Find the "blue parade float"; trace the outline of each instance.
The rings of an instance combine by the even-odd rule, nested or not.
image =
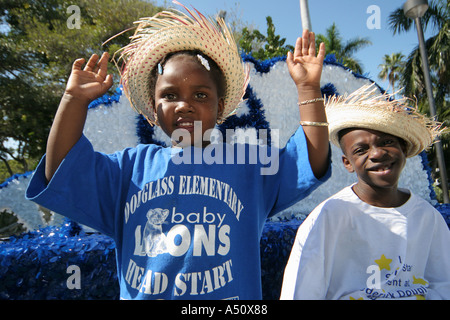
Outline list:
[[[115,244],[111,238],[64,218],[55,212],[50,212],[50,218],[44,218],[44,209],[25,199],[24,194],[32,172],[13,176],[0,185],[0,210],[12,211],[28,232],[0,241],[0,299],[21,300],[50,299],[90,299],[114,300],[119,298],[115,254]],[[289,75],[284,57],[261,61],[245,54],[242,58],[251,65],[251,78],[244,102],[238,112],[220,126],[219,130],[236,129],[234,138],[238,142],[240,134],[256,138],[258,129],[268,129],[270,144],[276,140],[282,147],[298,126],[297,92]],[[260,241],[263,291],[263,299],[278,299],[284,270],[298,227],[313,208],[328,197],[355,181],[355,176],[346,172],[340,161],[340,151],[332,145],[332,177],[306,198],[267,221]],[[168,144],[169,138],[157,127],[150,127],[143,118],[135,115],[119,86],[114,94],[105,96],[91,103],[84,131],[96,150],[109,153],[142,143]],[[450,206],[440,204],[436,201],[426,154],[422,154],[408,160],[399,183],[425,199],[437,208],[450,226]],[[324,95],[349,93],[366,84],[375,83],[368,78],[357,74],[337,63],[333,56],[327,56],[322,73],[321,88]],[[81,270],[79,288],[69,285],[71,273],[69,266],[75,266]]]

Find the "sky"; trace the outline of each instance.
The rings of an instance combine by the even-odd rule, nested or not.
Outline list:
[[[402,7],[406,0],[309,0],[309,7],[312,29],[317,34],[325,34],[326,29],[335,22],[344,42],[357,37],[368,38],[373,44],[358,51],[354,56],[363,66],[364,74],[390,92],[388,82],[378,78],[379,66],[383,61],[383,55],[400,52],[406,56],[419,44],[416,29],[412,28],[409,32],[393,35],[388,24],[388,16],[395,10]],[[205,15],[215,15],[219,10],[224,10],[235,15],[242,21],[266,34],[266,17],[271,16],[276,29],[276,33],[286,40],[286,44],[294,45],[297,37],[301,35],[302,31],[299,0],[242,0],[238,2],[233,0],[181,0],[180,2],[189,7],[194,7]],[[372,6],[377,6],[379,9],[380,25],[371,28],[367,27],[367,21],[373,22],[375,12],[367,9]],[[156,5],[171,5],[171,1],[163,0],[156,0]],[[433,30],[426,30],[425,39],[433,35]]]

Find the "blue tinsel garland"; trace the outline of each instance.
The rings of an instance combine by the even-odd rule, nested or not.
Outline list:
[[[33,171],[28,171],[28,172],[21,174],[15,174],[8,178],[2,183],[0,185],[0,189],[1,189],[8,186],[8,184],[9,184],[13,181],[23,177],[27,177],[31,175],[32,175]]]
[[[67,220],[61,227],[50,227],[26,233],[18,237],[12,237],[6,242],[0,244],[0,299],[118,299],[118,288],[115,255],[114,251],[115,245],[111,238],[99,234],[85,235],[78,224]],[[67,282],[68,277],[67,268],[71,265],[77,265],[81,271],[81,290],[73,289],[68,289]]]
[[[61,227],[49,227],[26,233],[18,237],[11,237],[9,241],[0,244],[0,299],[18,300],[51,299],[119,299],[119,290],[115,257],[115,245],[112,239],[100,234],[85,234],[75,222],[67,220]],[[261,240],[261,250],[263,297],[270,300],[279,298],[284,267],[287,262],[297,229],[300,224],[300,220],[292,220],[282,224],[278,222],[267,222]],[[81,284],[81,289],[68,289],[67,282],[70,275],[66,269],[73,264],[80,268]]]
[[[100,105],[109,106],[111,106],[113,102],[119,102],[120,99],[122,95],[123,89],[121,85],[117,87],[113,95],[106,94],[90,103],[88,107],[90,109],[95,108]]]

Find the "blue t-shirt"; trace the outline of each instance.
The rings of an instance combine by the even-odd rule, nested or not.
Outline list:
[[[162,147],[154,145],[140,145],[109,155],[94,151],[89,141],[83,136],[64,159],[48,186],[45,177],[45,155],[39,164],[27,190],[26,197],[47,208],[112,237],[115,242],[121,299],[262,299],[259,240],[267,217],[281,211],[297,202],[309,194],[332,174],[330,165],[326,175],[319,180],[314,175],[309,164],[306,142],[303,130],[299,128],[283,149],[267,148],[248,145],[211,145],[206,149],[192,147],[183,149]],[[263,173],[270,165],[275,171]]]

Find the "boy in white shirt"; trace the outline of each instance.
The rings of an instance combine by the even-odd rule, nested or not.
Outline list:
[[[450,231],[441,214],[427,202],[407,190],[398,188],[398,181],[407,158],[418,154],[431,144],[440,131],[440,125],[407,106],[405,99],[399,101],[391,100],[388,95],[375,95],[376,88],[371,86],[361,88],[347,97],[332,97],[326,104],[331,142],[340,146],[344,154],[342,158],[344,165],[349,172],[357,172],[358,182],[345,188],[316,207],[299,228],[284,275],[281,299],[348,299],[352,300],[385,299],[450,299]]]

